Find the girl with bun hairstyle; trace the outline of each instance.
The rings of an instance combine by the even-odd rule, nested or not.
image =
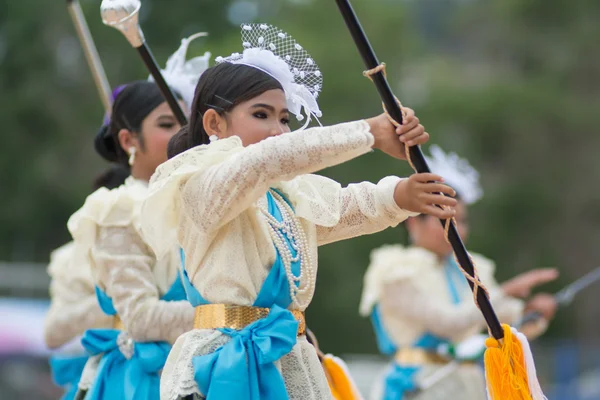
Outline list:
[[[140,231],[140,206],[147,193],[148,180],[158,165],[167,159],[166,150],[169,139],[181,128],[156,85],[145,80],[127,84],[115,98],[110,122],[101,129],[96,137],[95,146],[99,154],[108,161],[130,168],[131,174],[120,187],[110,190],[101,188],[87,198],[83,207],[69,219],[68,227],[74,240],[76,256],[85,259],[91,267],[98,303],[103,312],[113,320],[110,328],[86,330],[81,343],[92,356],[86,367],[79,385],[80,390],[87,390],[86,399],[158,399],[159,373],[166,359],[170,346],[181,333],[191,329],[194,311],[185,298],[178,272],[179,262],[177,248],[158,259],[148,247]]]
[[[94,143],[96,151],[107,161],[129,171],[130,175],[123,184],[113,189],[100,188],[87,198],[83,207],[68,220],[68,227],[74,242],[74,258],[90,265],[97,302],[110,321],[109,327],[86,330],[82,342],[90,357],[79,383],[80,390],[77,396],[89,399],[158,399],[159,374],[171,345],[181,333],[191,328],[193,310],[185,298],[179,274],[178,248],[157,258],[146,244],[140,230],[140,206],[147,192],[148,181],[158,165],[167,159],[166,150],[170,138],[181,128],[157,86],[151,79],[127,84],[116,89],[111,112],[96,136]],[[189,105],[183,100],[193,98],[193,92],[199,76],[207,67],[210,53],[186,61],[186,52],[191,41],[204,34],[197,34],[182,40],[181,46],[168,60],[163,75],[180,100],[180,106],[188,111]]]

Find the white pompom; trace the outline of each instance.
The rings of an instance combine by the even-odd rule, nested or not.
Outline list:
[[[265,39],[263,38],[265,37],[261,36],[258,38],[258,43],[261,44],[263,44]]]
[[[243,28],[244,30],[251,31],[252,29],[253,28],[249,25],[244,25]]]
[[[318,77],[319,77],[321,76],[321,72],[319,70],[315,70],[317,71],[314,71],[314,75]]]
[[[269,46],[270,49],[274,51],[275,49],[276,51],[276,45],[272,43],[270,43]]]
[[[264,24],[261,24],[260,27],[261,29],[266,30],[268,29],[268,25]]]
[[[278,37],[282,38],[282,39],[286,38],[286,34],[282,32],[280,32],[279,34],[278,32]]]
[[[302,50],[303,49],[301,45],[297,44],[295,44],[295,48],[298,50]]]
[[[311,58],[307,58],[306,62],[308,63],[306,64],[313,65],[314,63],[314,62]]]
[[[250,42],[245,41],[244,43],[243,41],[243,46],[246,47],[250,47],[252,46]]]

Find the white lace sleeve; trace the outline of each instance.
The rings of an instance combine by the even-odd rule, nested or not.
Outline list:
[[[364,120],[327,127],[319,127],[272,137],[247,147],[223,161],[193,175],[184,186],[182,194],[182,208],[195,223],[202,232],[218,229],[229,222],[265,194],[269,187],[277,182],[290,180],[299,175],[315,172],[351,159],[370,151],[374,141],[368,125]]]
[[[111,298],[116,309],[130,336],[137,341],[167,341],[172,344],[180,335],[193,328],[194,308],[186,301],[165,301],[159,300],[159,294],[152,270],[154,259],[151,251],[143,241],[134,227],[130,226],[103,226],[99,227],[98,238],[92,252],[94,263],[97,269],[96,273],[100,284]]]
[[[392,226],[395,226],[409,217],[418,214],[401,209],[395,202],[393,196],[395,188],[400,178],[391,176],[383,179],[377,184],[366,182],[351,184],[339,191],[340,202],[339,220],[336,225],[330,227],[322,226],[317,226],[318,244],[321,245],[362,235],[378,232]]]
[[[70,265],[71,268],[60,271],[54,271],[51,263],[49,270],[51,276],[50,295],[51,301],[50,308],[45,320],[45,340],[48,348],[57,348],[67,343],[91,328],[110,326],[112,318],[103,313],[97,302],[94,287],[88,265]],[[69,264],[74,260],[63,260]],[[79,271],[75,268],[86,269],[86,271]]]
[[[485,322],[481,313],[472,301],[466,300],[458,305],[449,304],[440,300],[409,280],[400,280],[386,285],[384,291],[381,304],[384,309],[389,309],[407,319],[414,321],[433,334],[454,341],[461,340],[467,333],[475,328],[484,329]],[[504,296],[501,290],[494,289],[490,291],[490,299],[492,303],[500,321],[513,320],[516,311],[521,308],[520,302]]]

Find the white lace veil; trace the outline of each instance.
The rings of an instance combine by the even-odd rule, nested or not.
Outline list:
[[[220,63],[244,64],[258,69],[268,74],[281,83],[285,93],[289,110],[300,122],[306,118],[303,128],[307,127],[313,115],[317,120],[322,115],[317,102],[317,98],[322,88],[323,76],[317,65],[308,53],[290,35],[274,26],[263,24],[243,24],[241,33],[244,49],[242,53],[234,53],[227,57],[217,57],[215,62]]]

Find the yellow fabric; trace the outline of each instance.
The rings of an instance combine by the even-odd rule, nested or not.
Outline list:
[[[532,400],[528,382],[527,370],[522,346],[518,339],[514,336],[511,328],[507,325],[503,323],[504,337],[501,344],[494,338],[487,338],[486,343],[487,350],[484,355],[485,368],[487,385],[490,400]]]
[[[333,396],[335,400],[360,400],[362,398],[352,378],[347,370],[347,368],[342,360],[329,354],[324,356],[323,361],[323,366],[326,372],[327,380]]]

